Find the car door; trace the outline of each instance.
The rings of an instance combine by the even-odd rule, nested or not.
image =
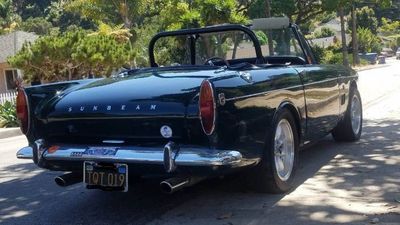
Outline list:
[[[326,135],[337,125],[339,118],[340,106],[340,102],[338,78],[338,72],[336,71],[334,66],[326,65],[306,65],[299,70],[300,76],[304,86],[304,90],[306,106],[307,122],[306,137],[305,139],[309,141],[324,137]]]

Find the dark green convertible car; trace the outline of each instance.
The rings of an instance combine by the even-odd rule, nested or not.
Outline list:
[[[80,80],[20,88],[17,99],[17,114],[23,131],[30,144],[18,151],[17,158],[31,159],[41,168],[66,172],[55,179],[57,184],[64,186],[82,182],[87,188],[125,191],[139,178],[162,178],[161,189],[170,193],[210,177],[247,170],[252,184],[257,190],[278,193],[291,190],[298,166],[299,150],[329,134],[337,141],[358,141],[362,130],[362,103],[357,87],[358,75],[352,70],[339,65],[320,65],[315,59],[311,49],[296,25],[290,24],[287,18],[255,19],[249,26],[226,24],[201,28],[162,32],[156,35],[149,44],[149,55],[150,67],[124,71],[108,78]]]

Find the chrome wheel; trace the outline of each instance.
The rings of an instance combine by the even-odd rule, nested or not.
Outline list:
[[[361,112],[361,103],[358,97],[355,95],[352,100],[351,105],[350,113],[351,115],[351,123],[354,134],[358,134],[360,130],[361,126],[362,119]]]
[[[294,162],[294,158],[295,150],[293,133],[291,125],[288,120],[282,118],[278,124],[276,129],[274,141],[274,158],[276,171],[279,178],[283,181],[287,181],[292,173]]]

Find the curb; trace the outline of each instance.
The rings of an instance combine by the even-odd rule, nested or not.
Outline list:
[[[22,135],[22,131],[21,133],[20,128],[0,128],[0,139],[12,137]]]
[[[364,67],[352,68],[358,72],[370,70],[382,68],[388,67],[391,65],[386,64],[382,64],[384,65],[368,66]]]

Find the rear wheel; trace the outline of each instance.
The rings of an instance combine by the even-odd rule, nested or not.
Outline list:
[[[362,123],[363,119],[362,110],[362,104],[360,94],[356,88],[352,88],[350,95],[348,108],[342,121],[340,121],[336,128],[332,131],[332,135],[336,141],[356,141],[360,139],[362,130]]]
[[[269,133],[266,143],[266,147],[263,159],[255,169],[252,182],[256,190],[262,192],[281,193],[289,191],[294,185],[294,176],[297,168],[298,154],[298,136],[294,118],[288,109],[282,109],[277,115],[273,122],[271,131]]]

